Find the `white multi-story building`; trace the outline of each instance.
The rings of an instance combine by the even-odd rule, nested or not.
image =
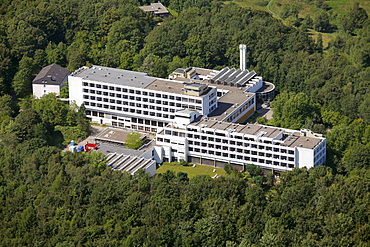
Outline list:
[[[326,139],[307,130],[299,131],[252,124],[238,125],[253,114],[256,109],[256,99],[258,95],[262,98],[267,97],[273,92],[274,88],[273,84],[266,82],[253,71],[225,68],[220,71],[192,67],[185,69],[177,69],[166,79],[151,77],[144,73],[92,65],[88,67],[83,67],[71,74],[68,79],[71,102],[75,102],[79,105],[84,104],[86,108],[86,115],[94,122],[143,131],[157,133],[156,142],[158,146],[153,149],[153,157],[158,162],[179,160],[183,159],[189,162],[221,167],[226,163],[230,163],[240,170],[247,164],[254,164],[267,169],[274,169],[280,171],[290,170],[296,167],[305,167],[309,168],[324,164],[326,160]]]
[[[183,159],[189,162],[221,167],[228,162],[238,169],[242,170],[245,164],[254,164],[266,169],[273,169],[279,171],[291,170],[296,167],[300,168],[305,167],[309,168],[324,164],[326,160],[326,139],[319,135],[306,130],[298,131],[268,126],[252,124],[243,125],[205,119],[200,120],[202,121],[180,125],[176,123],[168,125],[157,134],[157,144],[162,148],[157,148],[157,152],[161,155],[164,160],[172,161]]]
[[[251,115],[255,109],[255,95],[244,91],[237,87],[232,87],[225,85],[221,88],[203,83],[205,81],[183,81],[157,78],[149,76],[145,73],[130,71],[99,66],[91,66],[81,68],[70,75],[68,79],[70,95],[69,99],[79,105],[84,104],[86,108],[86,113],[91,121],[120,127],[129,128],[151,132],[157,132],[158,127],[163,127],[167,124],[174,121],[176,112],[184,109],[195,110],[201,115],[220,120],[235,122],[247,114]]]

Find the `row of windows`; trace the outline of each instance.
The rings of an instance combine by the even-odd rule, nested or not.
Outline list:
[[[207,143],[205,142],[201,142],[195,141],[198,139],[204,141],[216,142],[222,144],[234,145],[240,147],[244,146],[245,147],[250,147],[255,149],[271,151],[282,153],[287,153],[291,155],[294,155],[294,150],[288,150],[283,148],[273,147],[263,145],[253,144],[246,142],[231,140],[214,137],[209,137],[202,135],[188,133],[186,136],[187,137],[189,138],[189,145],[203,145],[201,146],[207,145]],[[166,135],[179,136],[186,137],[184,132],[165,130],[164,134]],[[235,151],[235,147],[229,147],[230,151]],[[250,141],[254,141],[254,139],[247,138],[246,140]],[[213,148],[214,144],[208,144],[209,147]],[[218,146],[220,145],[215,145]]]
[[[112,124],[114,126],[126,128],[131,128],[137,130],[149,132],[157,132],[157,128],[153,128],[145,126],[137,125],[125,125],[124,123],[118,122],[113,121]]]
[[[254,98],[251,98],[253,99],[249,101],[239,109],[231,116],[226,120],[230,122],[231,122],[243,112],[248,108],[250,107],[250,105],[254,104]]]
[[[104,85],[97,84],[84,82],[83,85],[91,87],[96,88],[108,89],[112,91],[127,93],[132,94],[141,95],[160,98],[173,100],[192,103],[201,104],[201,100],[185,97],[176,96],[165,94],[150,92],[143,91],[131,89],[117,87]],[[106,95],[103,93],[109,93],[103,91],[91,89],[84,88],[84,92],[87,92],[101,94]],[[115,97],[121,97],[121,94],[116,94],[112,92],[109,92],[110,96]]]
[[[98,98],[95,100],[99,101],[113,103],[115,103],[119,105],[123,105],[142,108],[147,109],[149,109],[161,111],[174,113],[176,110],[173,108],[162,107],[151,105],[130,102],[118,100],[109,100],[105,98]],[[84,105],[93,105],[93,102],[86,102],[88,103]]]
[[[147,116],[160,117],[172,119],[174,119],[174,115],[164,114],[156,112],[142,110],[124,107],[112,106],[113,105],[98,104],[91,102],[84,102],[84,105],[87,106],[97,107],[100,108],[114,110],[120,111],[133,113],[147,115]]]
[[[263,164],[279,166],[285,167],[294,168],[294,164],[290,163],[275,161],[267,159],[240,155],[227,153],[219,152],[216,151],[196,148],[189,148],[189,151],[194,152],[205,154],[214,155],[220,157],[236,159],[247,161],[256,162]]]
[[[98,101],[107,102],[114,104],[118,104],[129,105],[129,104],[132,106],[136,105],[137,107],[141,107],[141,103],[137,103],[119,100],[115,99],[111,99],[100,97],[93,96],[83,95],[83,98],[86,99],[94,100]],[[153,103],[157,104],[164,105],[174,106],[180,108],[202,110],[202,108],[201,106],[197,106],[185,104],[171,102],[154,100],[150,99],[151,100],[144,100],[144,102]],[[142,100],[138,100],[132,99],[136,101],[136,102],[140,102]],[[147,105],[143,104],[145,105],[143,106],[149,106]]]
[[[193,145],[195,146],[199,146],[204,147],[213,148],[221,150],[235,152],[249,154],[261,156],[272,157],[276,159],[281,159],[285,160],[294,161],[294,159],[293,157],[281,156],[277,154],[266,153],[258,151],[244,149],[227,146],[225,146],[219,145],[195,142],[194,143],[189,141],[189,145],[195,144]],[[275,149],[274,151],[276,152],[283,153],[278,151],[280,149]],[[272,149],[267,149],[270,150]]]
[[[130,127],[130,123],[132,123],[137,124],[135,123],[142,124],[153,126],[163,127],[165,124],[165,122],[164,122],[153,120],[138,118],[125,119],[119,118],[116,116],[111,116],[113,120],[118,120],[124,122],[130,122],[128,123],[127,123]],[[102,118],[105,118],[105,113],[96,111],[86,110],[86,115],[91,116],[98,116]],[[119,123],[121,122],[117,122],[115,123]]]
[[[290,157],[282,155],[255,151],[251,150],[245,150],[238,148],[234,148],[226,146],[216,145],[204,143],[203,142],[201,146],[199,142],[193,146],[189,147],[189,151],[191,151],[194,149],[199,149],[196,145],[203,147],[209,148],[213,148],[224,151],[237,152],[235,153],[253,155],[255,156],[272,158],[276,159],[287,160],[293,162],[294,162],[294,157]],[[158,137],[160,138],[157,138],[158,142],[170,143],[170,139],[162,138]],[[206,149],[202,149],[205,150],[202,152],[206,152],[208,150],[208,152],[214,152],[213,150]],[[232,155],[234,154],[229,154]]]

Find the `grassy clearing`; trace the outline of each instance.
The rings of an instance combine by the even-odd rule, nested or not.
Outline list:
[[[322,37],[323,44],[324,48],[328,46],[329,41],[334,39],[336,35],[336,33],[321,33]],[[317,37],[320,32],[318,32],[312,29],[308,29],[307,33],[309,34],[312,39],[316,41],[317,39]]]
[[[168,170],[174,171],[176,175],[179,171],[187,173],[189,178],[195,177],[197,175],[208,175],[212,177],[217,174],[220,175],[225,176],[226,173],[225,173],[224,169],[207,166],[201,165],[196,165],[196,167],[188,166],[184,166],[177,164],[173,164],[164,162],[159,168],[158,168],[156,172],[159,173],[163,173],[167,171]],[[214,169],[216,169],[216,172],[213,172]]]
[[[282,10],[282,6],[288,4],[292,5],[293,4],[299,6],[299,17],[302,18],[308,14],[312,16],[318,8],[316,8],[313,0],[311,3],[305,3],[301,0],[273,0],[270,6],[271,10],[276,13],[280,14]],[[352,6],[354,2],[353,0],[331,0],[325,1],[331,9],[330,10],[340,15],[344,14],[348,12]],[[268,11],[267,8],[266,1],[268,4],[269,0],[235,0],[231,1],[224,1],[225,4],[232,2],[242,7],[249,7],[254,9]],[[370,0],[356,0],[356,2],[359,2],[360,6],[365,9],[370,14]]]
[[[168,11],[169,11],[172,16],[177,17],[178,16],[178,12],[177,12],[174,10],[167,7],[166,7]]]
[[[270,10],[277,14],[276,19],[280,16],[284,6],[287,5],[294,5],[298,6],[299,13],[298,17],[303,18],[310,14],[312,18],[319,9],[315,5],[314,1],[311,1],[311,3],[306,3],[301,0],[273,0],[270,5]],[[331,13],[334,13],[339,16],[343,15],[349,12],[355,1],[351,0],[329,0],[324,2],[328,4],[330,14]],[[234,3],[242,7],[248,8],[252,8],[258,10],[268,11],[268,6],[269,5],[265,4],[270,2],[270,0],[234,0],[230,1],[225,1],[224,4]],[[323,44],[324,48],[328,46],[329,41],[335,37],[337,33],[336,32],[332,33],[322,33]],[[356,0],[360,5],[360,7],[364,8],[370,16],[370,0]],[[318,40],[317,39],[318,32],[310,29],[308,33],[314,40]],[[332,25],[337,25],[336,20],[331,20]]]

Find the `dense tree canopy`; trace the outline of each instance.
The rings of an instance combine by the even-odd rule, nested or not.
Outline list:
[[[368,246],[370,241],[370,187],[370,55],[370,23],[366,11],[358,4],[354,4],[347,14],[336,17],[327,8],[324,1],[314,1],[318,10],[310,17],[299,19],[299,7],[292,5],[283,7],[283,21],[272,18],[269,13],[212,0],[166,0],[162,3],[178,13],[162,20],[137,8],[150,2],[135,0],[113,0],[107,1],[79,0],[58,1],[48,0],[30,1],[0,1],[0,242],[5,246],[346,246]],[[238,44],[248,44],[248,69],[254,70],[266,80],[274,83],[279,94],[272,103],[274,120],[266,123],[287,128],[309,128],[327,136],[327,165],[308,170],[298,169],[282,174],[278,180],[251,165],[247,166],[247,173],[241,174],[230,169],[226,177],[215,179],[203,175],[188,180],[187,174],[169,172],[149,178],[144,172],[131,175],[106,169],[104,158],[100,153],[80,153],[60,152],[62,144],[85,136],[90,128],[82,106],[67,105],[52,94],[37,100],[31,98],[31,81],[44,65],[56,63],[72,71],[84,65],[95,64],[147,72],[151,75],[165,77],[176,68],[191,66],[219,69],[226,66],[237,67],[239,63]],[[322,35],[313,40],[307,33],[307,28],[328,32],[337,28],[340,32],[324,47]]]

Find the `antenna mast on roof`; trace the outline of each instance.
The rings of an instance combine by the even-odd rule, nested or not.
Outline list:
[[[240,69],[241,71],[245,71],[247,68],[247,59],[246,61],[247,57],[246,56],[247,48],[245,44],[240,44],[239,48],[240,50]]]

